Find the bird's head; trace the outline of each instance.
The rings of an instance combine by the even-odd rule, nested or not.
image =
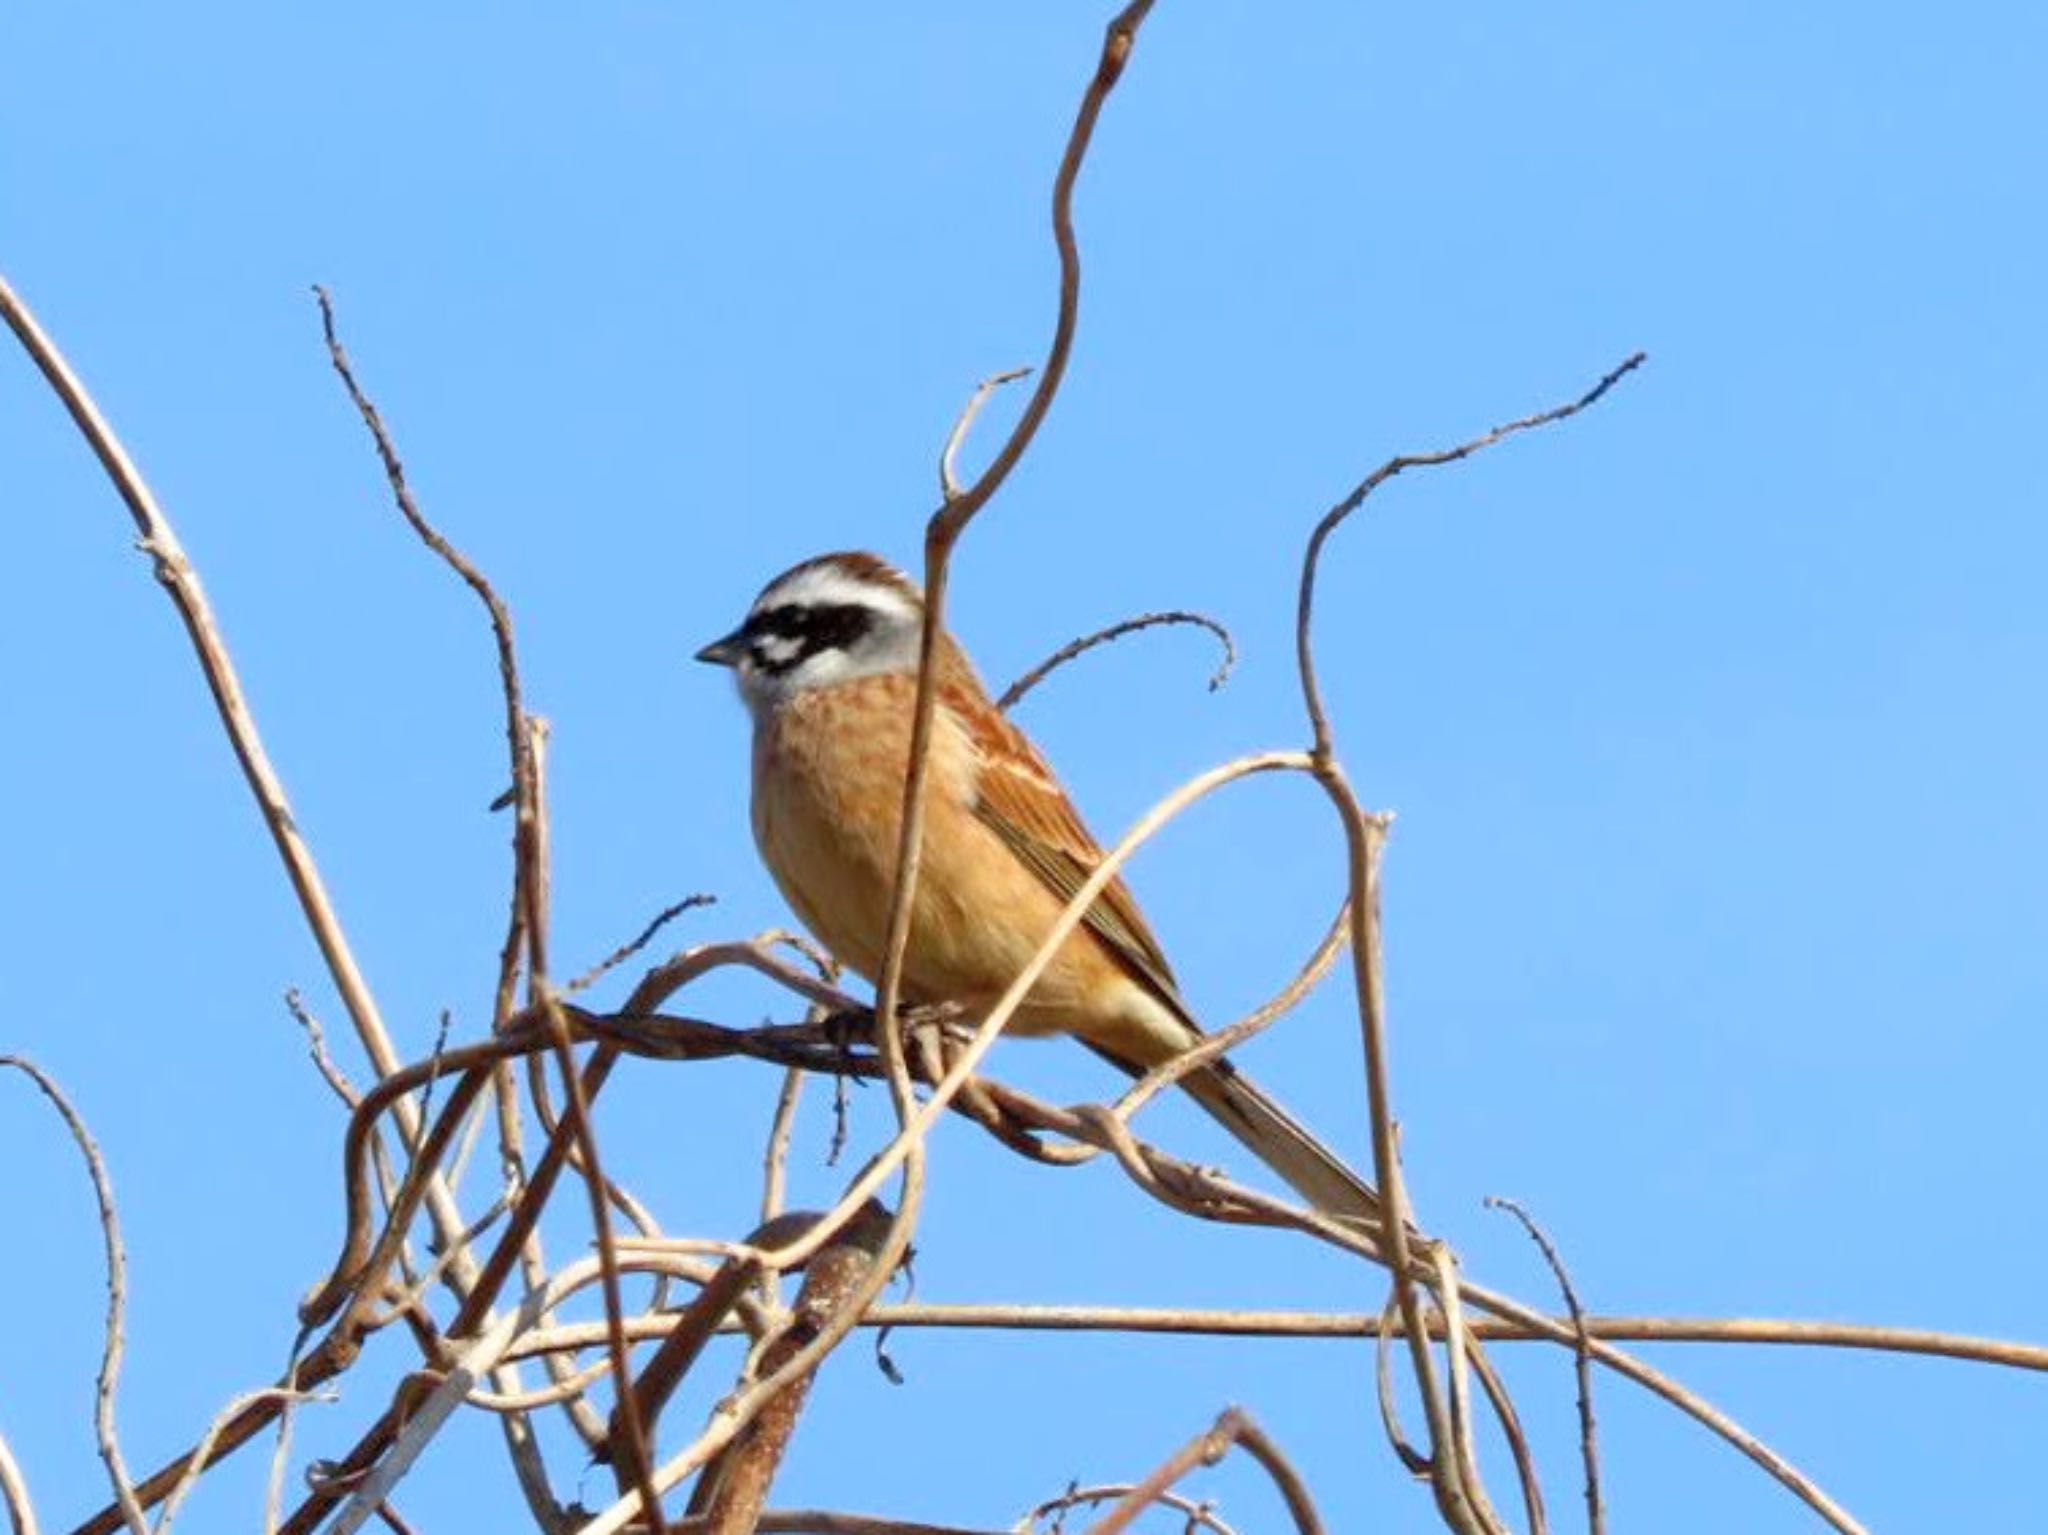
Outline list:
[[[841,551],[808,560],[775,577],[756,598],[740,627],[696,652],[699,661],[731,667],[743,698],[755,712],[771,711],[796,693],[865,676],[916,673],[924,608],[918,588],[904,574],[873,554]]]

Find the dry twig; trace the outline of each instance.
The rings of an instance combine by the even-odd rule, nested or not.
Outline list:
[[[4,1504],[10,1520],[12,1535],[39,1535],[39,1527],[25,1479],[4,1437],[0,1437],[0,1504]]]
[[[0,313],[65,406],[129,510],[140,535],[138,547],[152,559],[154,573],[183,621],[236,756],[289,876],[309,926],[368,1054],[380,1072],[397,1061],[373,998],[352,953],[310,851],[293,818],[281,781],[270,763],[199,577],[140,473],[71,367],[12,288],[0,279]]]
[[[1132,1486],[1107,1514],[1089,1526],[1084,1535],[1119,1535],[1141,1512],[1158,1502],[1181,1478],[1199,1466],[1213,1466],[1235,1445],[1245,1450],[1265,1469],[1283,1496],[1299,1535],[1322,1535],[1323,1526],[1297,1470],[1241,1408],[1229,1408],[1206,1431],[1196,1436],[1143,1480]]]
[[[372,437],[399,510],[417,535],[472,588],[488,612],[497,653],[516,811],[512,890],[489,1039],[400,1064],[267,760],[195,573],[110,428],[15,295],[0,282],[0,308],[79,426],[124,500],[198,654],[222,721],[378,1079],[360,1094],[326,1054],[315,1022],[291,996],[323,1075],[351,1108],[344,1158],[346,1229],[340,1260],[304,1313],[334,1326],[280,1385],[227,1404],[191,1454],[131,1487],[113,1430],[124,1276],[110,1189],[89,1135],[52,1083],[29,1063],[10,1056],[60,1108],[92,1171],[108,1252],[109,1316],[95,1421],[117,1501],[85,1529],[144,1531],[144,1507],[162,1500],[164,1528],[203,1469],[350,1363],[370,1333],[404,1320],[427,1363],[290,1518],[288,1535],[308,1533],[341,1503],[336,1535],[376,1518],[403,1532],[388,1495],[451,1414],[467,1402],[503,1416],[527,1500],[544,1528],[560,1522],[524,1413],[557,1402],[614,1463],[620,1498],[585,1525],[586,1535],[661,1525],[660,1498],[694,1470],[690,1535],[812,1529],[832,1535],[975,1535],[833,1511],[763,1512],[768,1489],[820,1361],[857,1325],[1048,1327],[1405,1340],[1428,1425],[1427,1455],[1389,1434],[1409,1465],[1429,1474],[1445,1522],[1476,1535],[1500,1530],[1476,1467],[1469,1379],[1478,1376],[1513,1450],[1533,1533],[1544,1528],[1540,1489],[1513,1405],[1480,1349],[1480,1339],[1537,1339],[1574,1349],[1588,1512],[1594,1535],[1604,1528],[1589,1375],[1595,1359],[1660,1394],[1738,1447],[1843,1532],[1860,1527],[1794,1467],[1703,1399],[1613,1346],[1616,1340],[1775,1342],[1885,1348],[2048,1370],[2048,1348],[1901,1330],[1784,1322],[1588,1317],[1545,1235],[1509,1200],[1556,1273],[1570,1317],[1553,1318],[1458,1278],[1448,1251],[1411,1228],[1391,1109],[1378,899],[1387,818],[1366,812],[1337,760],[1312,656],[1311,623],[1319,561],[1330,535],[1383,482],[1409,468],[1448,463],[1591,406],[1644,359],[1635,354],[1573,402],[1507,423],[1449,450],[1391,458],[1320,519],[1304,551],[1296,619],[1297,662],[1312,746],[1230,761],[1169,794],[1105,857],[1002,998],[946,1062],[912,1062],[903,1042],[902,976],[919,861],[934,700],[930,671],[954,549],[1029,447],[1060,388],[1077,325],[1080,274],[1071,199],[1100,111],[1120,77],[1151,0],[1135,0],[1111,22],[1055,177],[1051,214],[1060,270],[1054,329],[1034,391],[990,465],[964,489],[953,472],[962,443],[992,389],[1031,370],[985,379],[965,404],[939,456],[942,503],[926,525],[923,649],[887,945],[873,1014],[770,953],[773,939],[702,947],[649,971],[617,1014],[590,1014],[561,1000],[637,954],[667,920],[707,898],[682,901],[561,993],[550,985],[545,723],[524,711],[509,610],[478,569],[420,515],[383,422],[353,376],[326,292],[316,289],[329,358]],[[1327,938],[1275,1001],[1136,1083],[1116,1104],[1059,1109],[975,1074],[997,1035],[1096,898],[1138,846],[1196,800],[1239,778],[1270,771],[1307,772],[1329,796],[1346,834],[1348,898]],[[925,1137],[945,1112],[964,1113],[1026,1157],[1070,1163],[1108,1151],[1146,1194],[1204,1219],[1292,1228],[1388,1267],[1394,1289],[1387,1316],[875,1303],[919,1217]],[[1347,942],[1354,960],[1374,1169],[1389,1213],[1382,1244],[1137,1140],[1130,1120],[1153,1093],[1260,1030],[1314,986]],[[608,1210],[615,1201],[650,1234],[654,1222],[602,1173],[592,1107],[611,1069],[625,1055],[675,1061],[745,1055],[786,1069],[763,1163],[763,1226],[744,1242],[615,1239]],[[896,1131],[823,1215],[779,1218],[790,1127],[803,1071],[887,1081]],[[1249,1419],[1232,1409],[1139,1484],[1071,1492],[1034,1512],[1116,1499],[1089,1535],[1117,1535],[1148,1505],[1165,1502],[1222,1533],[1212,1514],[1170,1491],[1177,1478],[1237,1445],[1263,1464],[1304,1535],[1321,1531],[1301,1477]],[[691,1443],[657,1466],[651,1426],[717,1331],[764,1331],[778,1272],[809,1265],[791,1325],[749,1357],[738,1387]],[[741,1030],[657,1012],[683,986],[724,965],[750,966],[810,1005],[806,1023]],[[481,1222],[463,1223],[453,1199],[462,1157],[449,1151],[486,1085],[494,1086],[508,1190]],[[597,1253],[551,1271],[535,1232],[565,1166],[584,1178]],[[1053,669],[1094,646],[1157,623],[1197,623],[1223,642],[1222,681],[1235,655],[1228,632],[1203,615],[1170,611],[1132,619],[1066,645],[1002,694],[1007,709]],[[386,1114],[412,1157],[378,1224],[369,1190]],[[626,1312],[620,1283],[627,1272],[698,1287],[681,1311]],[[529,1178],[512,1065],[530,1062],[546,1145]],[[407,1268],[406,1235],[423,1206],[433,1218],[439,1260],[422,1281]],[[20,1472],[0,1441],[0,1488],[17,1532],[35,1530]],[[595,1287],[603,1293],[603,1322],[557,1323],[553,1308]],[[427,1287],[444,1278],[459,1302],[444,1332],[425,1307]],[[553,1385],[525,1392],[511,1367],[530,1353],[546,1359]],[[585,1391],[609,1374],[618,1405],[597,1427]],[[516,1262],[529,1292],[504,1315],[494,1308]],[[563,1074],[563,1112],[550,1121],[544,1061]],[[480,1268],[475,1244],[502,1211],[506,1228]],[[636,1380],[629,1345],[661,1340]],[[901,1184],[893,1216],[873,1199],[892,1176]],[[578,1369],[575,1353],[602,1346],[604,1358]],[[437,1114],[432,1089],[453,1079]],[[579,1071],[573,1047],[596,1044]],[[394,1302],[394,1266],[409,1277]]]
[[[1605,1512],[1601,1490],[1597,1430],[1592,1393],[1590,1336],[1584,1311],[1569,1275],[1549,1237],[1520,1203],[1504,1196],[1488,1196],[1486,1207],[1505,1210],[1516,1218],[1539,1249],[1556,1280],[1567,1307],[1575,1335],[1574,1354],[1585,1500],[1590,1535],[1605,1535]]]
[[[598,980],[642,950],[668,923],[686,912],[715,904],[717,897],[700,891],[670,905],[657,914],[637,935],[562,987],[563,996],[575,995],[595,984]]]
[[[96,1443],[124,1520],[133,1535],[146,1535],[147,1524],[121,1452],[115,1421],[115,1399],[125,1344],[126,1262],[113,1192],[99,1149],[80,1115],[55,1081],[33,1062],[16,1054],[0,1054],[0,1069],[12,1068],[26,1075],[57,1110],[85,1162],[95,1196],[103,1244],[107,1295],[101,1360],[95,1392],[94,1426]]]
[[[1224,684],[1236,664],[1236,646],[1228,629],[1216,619],[1195,611],[1170,610],[1142,614],[1110,625],[1070,641],[1014,680],[995,701],[996,709],[1007,713],[1053,671],[1091,650],[1135,632],[1164,625],[1187,625],[1203,628],[1216,637],[1222,651],[1221,661],[1208,679],[1208,690],[1214,692]]]

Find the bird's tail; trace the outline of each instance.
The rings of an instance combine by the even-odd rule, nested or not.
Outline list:
[[[1187,1075],[1180,1083],[1210,1115],[1320,1213],[1336,1219],[1379,1227],[1383,1217],[1382,1203],[1372,1187],[1285,1110],[1227,1061],[1219,1060]]]

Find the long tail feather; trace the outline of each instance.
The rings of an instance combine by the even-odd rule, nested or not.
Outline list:
[[[1318,1211],[1330,1217],[1379,1225],[1383,1210],[1376,1192],[1337,1155],[1229,1063],[1220,1061],[1182,1078],[1182,1085],[1219,1123]]]
[[[1210,1115],[1304,1199],[1326,1216],[1376,1227],[1382,1222],[1382,1204],[1372,1186],[1227,1060],[1218,1060],[1183,1077],[1179,1083]],[[1134,1077],[1144,1076],[1147,1069],[1098,1042],[1084,1041],[1095,1053]],[[1185,1024],[1194,1038],[1201,1037],[1191,1024]]]

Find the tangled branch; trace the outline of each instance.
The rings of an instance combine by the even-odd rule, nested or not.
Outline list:
[[[697,944],[645,969],[615,1012],[590,1011],[567,1000],[641,954],[670,920],[710,899],[680,901],[565,987],[551,982],[547,724],[527,709],[509,607],[483,572],[420,512],[386,423],[358,381],[326,290],[315,288],[328,358],[370,437],[397,508],[415,535],[478,597],[493,635],[514,811],[510,887],[489,1032],[400,1060],[262,744],[196,572],[131,461],[56,348],[4,282],[0,309],[109,473],[194,647],[218,713],[370,1069],[360,1090],[330,1053],[304,1001],[290,996],[318,1068],[345,1107],[336,1261],[298,1313],[312,1343],[277,1383],[226,1403],[188,1453],[133,1484],[114,1426],[126,1277],[111,1192],[97,1148],[62,1093],[30,1062],[4,1055],[57,1105],[89,1165],[106,1245],[109,1305],[94,1427],[115,1495],[79,1535],[165,1530],[202,1474],[396,1334],[418,1360],[345,1454],[322,1467],[280,1528],[288,1535],[405,1525],[390,1501],[410,1468],[463,1409],[494,1414],[536,1525],[560,1532],[814,1530],[833,1535],[977,1535],[963,1529],[826,1510],[768,1510],[774,1480],[825,1360],[856,1327],[929,1326],[1379,1340],[1392,1451],[1429,1482],[1441,1520],[1462,1535],[1505,1531],[1479,1467],[1479,1416],[1488,1409],[1511,1450],[1531,1535],[1545,1528],[1539,1469],[1485,1343],[1534,1339],[1574,1354],[1586,1506],[1594,1535],[1605,1527],[1591,1377],[1598,1363],[1662,1396],[1761,1465],[1838,1531],[1860,1531],[1854,1518],[1787,1460],[1697,1394],[1616,1346],[1629,1341],[1796,1343],[1929,1354],[2048,1371],[2048,1347],[1923,1332],[1817,1323],[1588,1316],[1546,1235],[1508,1200],[1555,1274],[1568,1314],[1556,1317],[1468,1280],[1411,1207],[1397,1141],[1380,918],[1381,861],[1391,822],[1366,808],[1339,759],[1314,659],[1313,618],[1320,562],[1330,538],[1378,487],[1408,469],[1447,464],[1589,409],[1644,361],[1633,354],[1578,397],[1443,449],[1391,457],[1323,515],[1305,541],[1294,630],[1307,745],[1249,753],[1204,772],[1161,798],[1095,865],[995,1004],[980,1013],[906,1007],[902,985],[920,867],[949,569],[963,537],[1031,446],[1062,386],[1078,324],[1081,266],[1071,202],[1103,109],[1127,67],[1152,0],[1134,0],[1110,22],[1052,182],[1051,223],[1059,270],[1052,330],[1042,364],[985,379],[968,399],[939,453],[940,503],[925,524],[922,654],[883,962],[872,1009],[840,989],[829,956],[793,963],[786,934]],[[1049,1104],[985,1073],[994,1043],[1132,854],[1199,800],[1253,775],[1306,774],[1329,800],[1344,838],[1345,898],[1322,941],[1270,1001],[1103,1103]],[[920,1224],[927,1135],[946,1114],[966,1117],[1016,1154],[1052,1168],[1107,1156],[1144,1195],[1194,1219],[1281,1230],[1383,1269],[1392,1294],[1384,1315],[879,1302]],[[1138,1134],[1137,1116],[1160,1091],[1228,1054],[1294,1008],[1346,952],[1353,962],[1367,1137],[1387,1221],[1370,1232],[1246,1185]],[[668,1235],[638,1197],[606,1176],[596,1127],[604,1088],[617,1066],[756,1060],[783,1074],[761,1164],[761,1225],[743,1237]],[[1230,1535],[1213,1510],[1174,1489],[1233,1450],[1261,1466],[1302,1535],[1323,1530],[1303,1476],[1248,1415],[1232,1407],[1145,1476],[1048,1499],[1017,1527],[1086,1507],[1102,1510],[1087,1535],[1116,1535],[1154,1506]],[[806,1075],[885,1082],[896,1124],[823,1211],[784,1209],[789,1140]],[[707,976],[738,967],[776,987],[802,1021],[739,1028],[668,1009]],[[613,1499],[593,1512],[557,1500],[531,1415],[553,1410],[613,1473]],[[657,1430],[721,1333],[743,1335],[746,1358],[704,1422],[663,1458]],[[1175,609],[1132,618],[1067,643],[1003,692],[1007,710],[1054,669],[1126,634],[1169,623],[1204,627],[1223,647],[1215,688],[1236,658],[1230,633],[1208,616]],[[978,413],[997,386],[1036,373],[1032,393],[986,469],[962,486],[955,465]],[[500,1178],[481,1214],[464,1214],[466,1147],[489,1118],[497,1133]],[[544,1215],[587,1227],[592,1253],[551,1265],[537,1233]],[[0,1441],[0,1492],[17,1535],[37,1528],[21,1470]],[[1422,1408],[1413,1445],[1391,1411],[1397,1347]],[[905,1047],[906,1029],[935,1030],[950,1048],[930,1056]],[[544,1142],[528,1157],[520,1068]],[[654,1299],[629,1307],[625,1279],[652,1279]],[[517,1366],[538,1359],[548,1382],[528,1390]],[[583,1186],[580,1210],[555,1197],[565,1176]],[[688,1481],[689,1505],[672,1521],[663,1501]],[[415,1257],[424,1219],[431,1262]],[[615,1208],[637,1231],[614,1232]]]

